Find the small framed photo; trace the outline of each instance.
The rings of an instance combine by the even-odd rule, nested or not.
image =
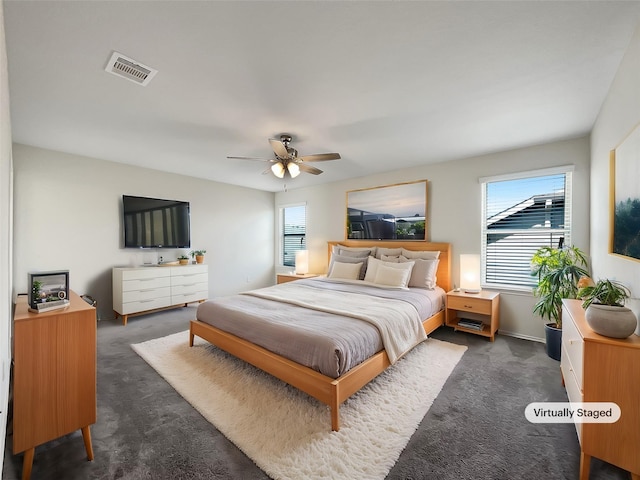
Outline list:
[[[42,312],[65,307],[69,304],[69,270],[58,270],[60,271],[36,272],[32,272],[28,273],[28,285],[29,289],[28,294],[29,310],[35,312]]]

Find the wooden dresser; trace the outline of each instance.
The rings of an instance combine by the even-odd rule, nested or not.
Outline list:
[[[97,418],[96,383],[96,310],[70,290],[70,304],[66,308],[40,313],[32,313],[28,311],[27,295],[19,296],[16,305],[14,317],[13,362],[13,454],[24,452],[22,479],[30,479],[35,447],[52,440],[81,429],[88,458],[94,460],[89,426],[95,423]]]
[[[581,447],[580,480],[589,479],[590,459],[595,457],[617,466],[630,472],[634,480],[640,479],[640,337],[633,335],[626,339],[615,339],[599,335],[592,331],[585,319],[584,311],[579,300],[563,300],[563,318],[561,365],[563,381],[570,402],[614,402],[621,408],[621,418],[615,423],[575,423]]]

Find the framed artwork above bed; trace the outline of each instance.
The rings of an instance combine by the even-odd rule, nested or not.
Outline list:
[[[355,190],[347,192],[347,202],[345,239],[354,240],[384,240],[427,241],[427,225],[426,221],[427,203],[427,179],[419,181]]]

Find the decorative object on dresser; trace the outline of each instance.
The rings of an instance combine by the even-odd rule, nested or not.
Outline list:
[[[452,327],[456,330],[463,331],[489,337],[490,341],[494,341],[495,335],[499,328],[499,314],[500,296],[499,292],[495,292],[483,290],[478,293],[467,293],[463,291],[451,291],[447,293],[446,300],[446,325]]]
[[[69,270],[59,270],[61,271],[33,272],[28,273],[28,285],[29,287],[28,300],[29,311],[37,313],[63,308],[69,305]]]
[[[616,423],[575,423],[577,433],[581,449],[580,480],[588,480],[591,457],[595,457],[629,471],[634,480],[640,479],[640,456],[637,449],[640,444],[640,405],[637,401],[640,397],[640,384],[637,380],[640,376],[640,337],[632,335],[625,339],[614,339],[596,334],[587,323],[581,301],[576,299],[570,299],[562,301],[564,321],[563,325],[561,366],[562,380],[567,392],[569,402],[613,402],[621,409],[621,417]]]
[[[179,256],[177,259],[180,265],[188,265],[189,261],[189,257],[188,256],[183,254],[184,255]]]
[[[113,293],[113,307],[116,318],[121,315],[123,326],[127,324],[128,317],[163,309],[181,307],[193,302],[204,302],[208,297],[208,267],[205,263],[196,265],[139,267],[115,267],[112,271]]]
[[[69,306],[64,309],[35,314],[28,311],[27,296],[19,296],[15,306],[13,348],[13,454],[24,452],[22,479],[30,479],[35,450],[37,446],[81,429],[88,460],[94,460],[90,431],[90,426],[97,420],[96,384],[96,310],[72,291],[68,291]]]
[[[191,257],[195,259],[197,264],[200,264],[204,262],[204,256],[206,252],[206,250],[202,249],[204,250],[195,250],[190,252]]]
[[[560,360],[561,353],[562,299],[566,298],[573,299],[577,298],[578,290],[578,283],[582,277],[588,277],[586,255],[578,247],[570,246],[556,248],[547,246],[537,249],[531,260],[532,276],[536,277],[537,285],[532,293],[539,298],[532,311],[550,322],[545,324],[546,348],[548,356],[556,360]]]
[[[597,281],[595,284],[585,286],[579,290],[578,296],[583,302],[582,306],[586,309],[585,316],[588,324],[596,333],[613,338],[626,338],[635,332],[639,322],[632,310],[624,306],[625,301],[631,294],[628,288],[619,282],[607,279]]]

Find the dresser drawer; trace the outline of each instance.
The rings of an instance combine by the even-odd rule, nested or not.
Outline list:
[[[173,296],[180,295],[193,294],[197,292],[207,292],[208,288],[208,284],[205,282],[203,283],[194,283],[182,285],[173,285],[171,288],[171,295]]]
[[[152,279],[164,277],[170,277],[171,273],[168,268],[158,267],[145,267],[141,268],[137,268],[125,269],[127,268],[121,270],[122,279],[123,281],[143,279]]]
[[[194,274],[189,274],[175,275],[171,277],[171,283],[172,287],[182,285],[192,285],[204,283],[208,282],[208,273],[192,273]]]
[[[582,389],[579,387],[575,371],[574,371],[569,362],[563,362],[567,353],[563,345],[563,349],[562,353],[563,363],[561,363],[561,369],[564,382],[569,402],[573,403],[582,402],[584,401],[584,397]],[[579,441],[582,443],[581,435],[582,431],[582,423],[575,423],[575,425]]]
[[[171,305],[171,296],[166,297],[143,300],[129,302],[123,303],[122,308],[123,311],[117,313],[124,315],[150,310],[167,307]]]
[[[576,380],[578,385],[581,390],[584,388],[583,383],[584,341],[575,324],[569,315],[563,316],[562,335],[562,347],[563,349],[561,362],[568,363],[567,368],[571,368],[575,373]]]
[[[189,291],[179,294],[172,294],[171,299],[171,303],[175,305],[194,302],[207,299],[208,295],[208,291]]]
[[[479,298],[459,297],[449,295],[447,298],[447,308],[448,308],[460,311],[464,311],[487,315],[491,315],[492,303],[488,300]]]
[[[170,287],[171,283],[171,278],[168,276],[164,277],[154,278],[147,278],[127,280],[122,282],[122,291],[125,292],[133,291],[148,290],[166,287]]]
[[[171,289],[167,285],[167,287],[144,290],[124,291],[122,297],[123,303],[128,303],[133,302],[144,301],[161,298],[167,298],[171,296]]]

